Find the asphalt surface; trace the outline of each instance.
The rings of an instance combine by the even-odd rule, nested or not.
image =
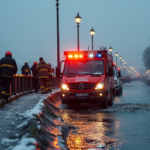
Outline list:
[[[71,130],[67,139],[67,146],[69,150],[76,149],[91,149],[98,150],[102,149],[117,150],[150,150],[150,86],[147,85],[140,81],[135,81],[130,83],[125,83],[123,86],[123,94],[119,96],[119,95],[115,97],[114,101],[114,105],[110,107],[106,110],[101,109],[99,105],[82,104],[80,110],[68,109],[68,105],[61,105],[60,107],[62,110],[62,117],[65,122],[72,126],[78,127]]]

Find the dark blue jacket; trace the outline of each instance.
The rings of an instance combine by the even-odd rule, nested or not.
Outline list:
[[[30,73],[30,66],[29,68],[28,64],[24,64],[26,65],[23,65],[21,69],[22,73],[22,74],[27,75],[31,74]]]
[[[12,78],[14,74],[16,74],[18,69],[16,63],[16,61],[10,56],[8,55],[4,57],[0,60],[0,76],[1,78],[5,77],[8,78]]]

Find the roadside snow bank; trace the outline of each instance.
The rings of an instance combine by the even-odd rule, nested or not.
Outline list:
[[[23,136],[18,145],[13,148],[12,150],[28,150],[26,149],[31,150],[35,150],[35,148],[36,148],[34,144],[36,143],[36,140],[33,138],[27,138],[27,135],[26,135],[24,136]]]

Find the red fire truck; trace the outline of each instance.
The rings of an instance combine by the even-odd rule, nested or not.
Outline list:
[[[61,74],[59,70],[57,73],[57,77],[58,76],[62,75],[61,90],[60,94],[61,94],[62,103],[74,104],[75,103],[77,105],[81,103],[101,103],[101,108],[105,109],[109,106],[113,105],[113,100],[115,92],[114,78],[113,73],[113,58],[112,56],[108,54],[108,50],[96,50],[92,51],[64,51],[65,59],[61,62],[60,67],[61,69],[61,65],[64,61],[64,65],[62,73]]]

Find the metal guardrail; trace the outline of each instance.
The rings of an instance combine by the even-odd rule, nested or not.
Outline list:
[[[17,75],[19,74],[15,75],[14,76],[10,86],[10,96],[15,95],[22,92],[22,93],[26,92],[30,92],[30,91],[34,90],[34,86],[32,80],[33,76],[31,75]],[[53,89],[55,88],[59,88],[61,83],[61,78],[53,77],[54,78],[50,79],[51,84],[51,88]],[[1,78],[0,80],[2,80]],[[40,87],[39,88],[40,90]]]

